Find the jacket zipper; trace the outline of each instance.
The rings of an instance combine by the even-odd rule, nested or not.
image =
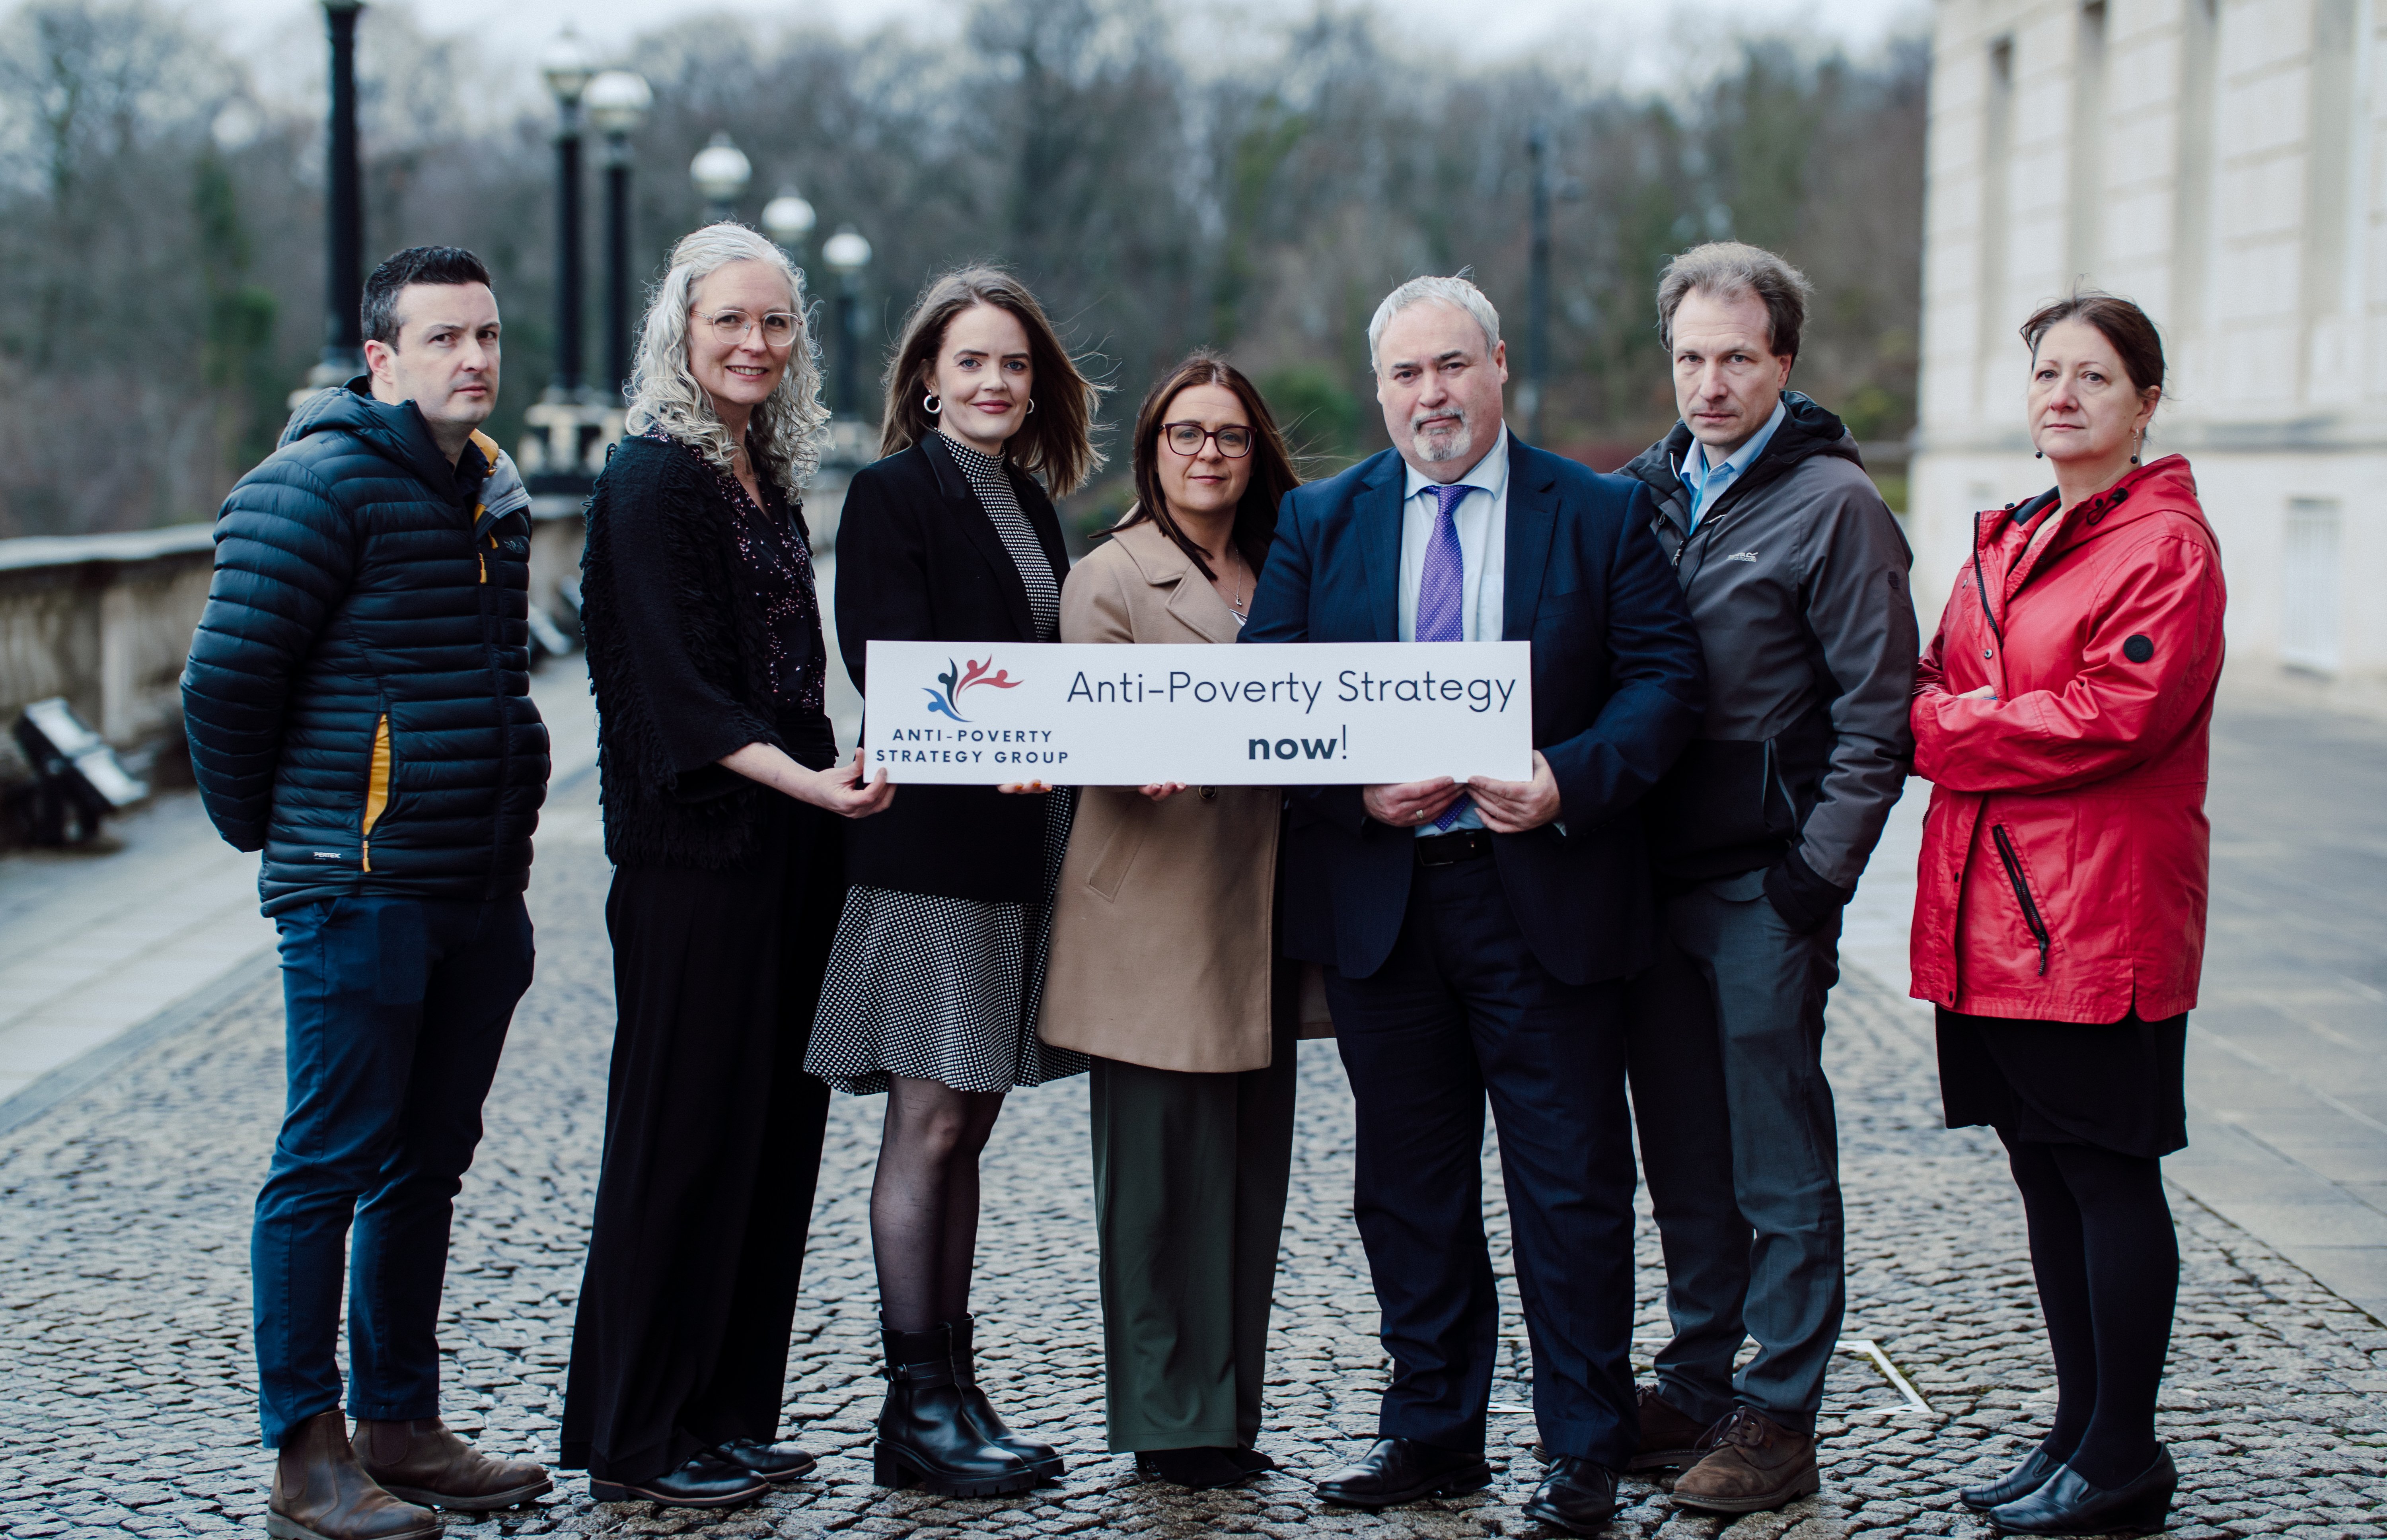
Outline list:
[[[361,870],[370,873],[370,835],[387,805],[392,759],[388,714],[385,713],[379,718],[376,727],[360,831]]]
[[[2036,941],[2039,953],[2038,976],[2046,976],[2051,940],[2049,930],[2025,879],[2016,852],[2004,825],[1992,825],[1993,839],[2027,926]]]

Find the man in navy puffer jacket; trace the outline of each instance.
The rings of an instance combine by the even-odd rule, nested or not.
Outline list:
[[[430,1506],[475,1510],[512,1506],[550,1488],[538,1465],[483,1456],[439,1422],[436,1329],[453,1200],[481,1132],[481,1111],[513,1011],[532,975],[532,933],[523,897],[549,764],[546,731],[527,693],[527,498],[510,461],[480,432],[499,389],[499,312],[484,265],[460,248],[420,247],[391,257],[368,280],[362,305],[369,375],[304,402],[274,453],[236,485],[220,513],[211,589],[182,682],[192,762],[208,815],[232,845],[264,853],[259,890],[279,928],[287,1023],[287,1105],[253,1225],[254,1317],[264,1440],[279,1450],[268,1530],[285,1540],[414,1540],[440,1533]],[[350,1278],[348,1408],[359,1420],[350,1439],[335,1352],[344,1274]]]

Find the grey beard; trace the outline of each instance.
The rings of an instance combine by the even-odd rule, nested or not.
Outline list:
[[[1456,417],[1458,425],[1445,434],[1428,435],[1414,421],[1412,424],[1412,445],[1421,459],[1431,464],[1457,459],[1465,453],[1471,442],[1471,434],[1466,414],[1462,411],[1445,411],[1434,414]]]

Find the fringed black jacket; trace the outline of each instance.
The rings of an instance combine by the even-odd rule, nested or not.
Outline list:
[[[712,467],[688,447],[634,435],[617,446],[588,502],[583,565],[583,619],[591,684],[600,713],[600,773],[607,854],[614,864],[716,868],[739,865],[756,851],[756,809],[771,791],[716,763],[750,742],[772,743],[812,768],[826,768],[836,757],[833,731],[825,714],[775,707],[765,617],[751,583],[741,582],[733,509]],[[816,625],[806,642],[817,657],[824,648]],[[790,511],[799,538],[806,536],[799,508]]]

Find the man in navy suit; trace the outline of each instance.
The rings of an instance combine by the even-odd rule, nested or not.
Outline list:
[[[1627,1356],[1633,1305],[1633,1167],[1626,1109],[1623,979],[1650,965],[1657,925],[1636,803],[1696,734],[1705,690],[1699,642],[1675,579],[1653,536],[1648,488],[1522,445],[1503,427],[1504,347],[1492,305],[1464,278],[1417,278],[1386,297],[1369,326],[1371,359],[1393,449],[1288,496],[1242,639],[1248,642],[1530,640],[1533,658],[1533,778],[1296,789],[1284,859],[1286,950],[1320,965],[1358,1111],[1356,1206],[1394,1368],[1371,1451],[1318,1484],[1325,1500],[1368,1509],[1487,1485],[1484,1426],[1497,1345],[1498,1301],[1482,1219],[1480,1153],[1487,1092],[1499,1135],[1520,1293],[1533,1346],[1535,1418],[1552,1463],[1525,1511],[1541,1521],[1588,1534],[1614,1513],[1616,1476],[1636,1446],[1635,1399]]]

